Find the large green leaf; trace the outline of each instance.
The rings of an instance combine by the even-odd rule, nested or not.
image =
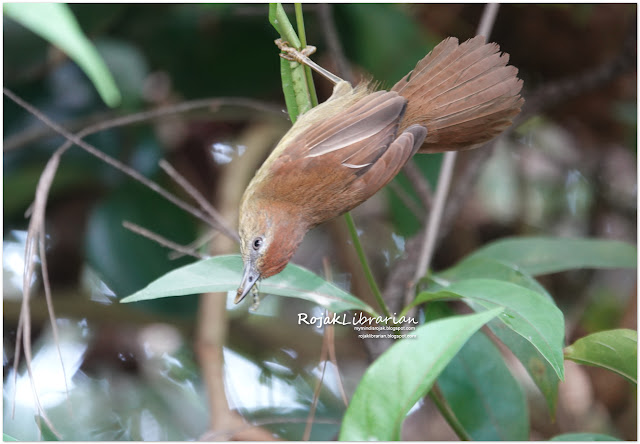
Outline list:
[[[530,342],[498,320],[493,320],[487,325],[492,331],[511,351],[520,361],[527,371],[546,399],[551,416],[555,415],[558,392],[559,380],[552,366]],[[552,301],[551,295],[530,275],[522,271],[515,266],[502,263],[486,257],[469,257],[451,268],[435,275],[448,281],[456,281],[474,278],[490,278],[513,283],[537,292]]]
[[[565,348],[565,358],[581,364],[600,367],[613,371],[637,385],[637,331],[626,329],[617,329],[594,333],[579,339],[573,344]]]
[[[545,288],[541,285],[528,273],[513,264],[503,263],[489,257],[477,256],[473,255],[464,259],[454,266],[442,272],[436,274],[437,278],[442,278],[448,281],[459,281],[469,279],[479,278],[494,279],[519,285],[541,294],[551,301],[553,300]]]
[[[401,427],[406,415],[413,405],[424,396],[442,371],[473,333],[503,310],[499,308],[477,314],[452,317],[427,323],[414,331],[416,338],[402,339],[391,347],[368,368],[358,386],[344,417],[339,438],[346,441],[393,440],[400,440]]]
[[[91,80],[106,104],[112,107],[117,106],[121,99],[120,93],[110,72],[95,48],[82,31],[78,23],[67,5],[60,3],[3,3],[3,13],[45,39],[60,49],[79,65]]]
[[[619,439],[612,437],[608,435],[592,433],[568,433],[566,434],[558,435],[552,438],[551,437],[551,441],[570,441],[574,442],[591,441],[619,441]]]
[[[637,251],[635,247],[627,243],[612,240],[590,239],[537,237],[505,238],[473,252],[469,257],[480,257],[491,258],[497,261],[518,266],[522,271],[534,275],[538,275],[583,268],[633,268],[637,266]]]
[[[421,292],[417,297],[414,304],[440,299],[461,298],[476,311],[501,306],[505,308],[504,313],[498,318],[507,326],[532,344],[550,364],[560,380],[564,378],[563,356],[562,352],[564,333],[564,319],[561,312],[552,301],[539,293],[519,285],[494,279],[469,279],[450,284],[446,289],[430,292]]]
[[[529,425],[526,398],[522,389],[509,370],[500,352],[493,342],[483,332],[476,332],[447,366],[438,379],[438,385],[457,418],[473,440],[486,441],[505,441],[527,440],[529,436]]]
[[[242,274],[242,258],[238,255],[225,255],[210,258],[193,263],[174,270],[157,279],[141,290],[120,301],[124,303],[174,296],[178,296],[208,292],[221,292],[236,291],[241,280]],[[302,267],[290,264],[282,272],[261,282],[258,287],[262,293],[271,294],[308,300],[337,313],[347,310],[361,310],[373,315],[377,316],[376,312],[367,304]]]

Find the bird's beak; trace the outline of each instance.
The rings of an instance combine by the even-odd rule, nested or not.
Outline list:
[[[242,301],[245,297],[257,283],[260,277],[260,274],[257,270],[255,264],[253,260],[249,259],[250,260],[245,261],[244,266],[243,276],[239,287],[237,293],[234,303],[237,304]]]

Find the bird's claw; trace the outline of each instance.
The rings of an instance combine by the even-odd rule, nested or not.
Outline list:
[[[280,38],[276,40],[275,39],[275,43],[282,52],[280,53],[280,57],[290,61],[294,61],[299,63],[304,64],[304,59],[308,58],[311,55],[316,52],[316,47],[311,45],[307,46],[301,50],[298,50],[290,45],[289,43]]]

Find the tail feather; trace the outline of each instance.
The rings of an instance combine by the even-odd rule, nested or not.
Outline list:
[[[512,120],[519,112],[524,101],[519,94],[522,88],[522,82],[517,76],[518,71],[515,67],[507,65],[509,58],[508,54],[500,54],[498,44],[485,44],[483,37],[479,36],[460,44],[456,38],[447,38],[416,65],[415,69],[397,83],[392,90],[397,92],[408,100],[407,110],[401,126],[400,131],[414,124],[425,126],[429,132],[419,152],[434,152],[470,149],[481,145],[499,134],[510,125]]]

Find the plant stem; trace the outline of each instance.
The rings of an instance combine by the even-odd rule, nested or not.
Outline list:
[[[300,49],[304,49],[307,45],[305,29],[301,3],[294,3],[295,10],[295,14],[298,31],[298,36],[300,40],[301,45]],[[313,79],[311,70],[309,66],[304,66],[305,75],[309,92],[311,97],[312,107],[318,106],[318,100]]]
[[[392,317],[391,313],[386,305],[369,265],[361,243],[351,214],[348,211],[344,216],[346,222],[352,239],[353,244],[357,254],[370,287],[381,309],[386,317]]]
[[[471,441],[471,437],[470,437],[449,406],[444,398],[437,385],[435,383],[428,395],[429,397],[434,403],[446,421],[461,440],[466,441]]]

